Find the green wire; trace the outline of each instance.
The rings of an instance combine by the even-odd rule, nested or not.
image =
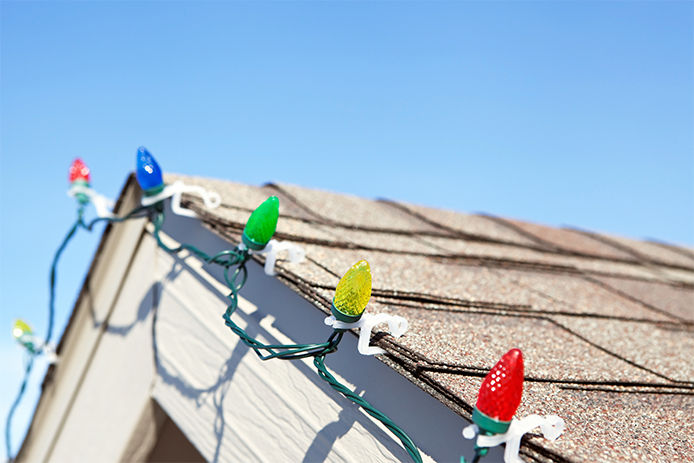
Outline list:
[[[231,316],[235,310],[235,303],[237,299],[233,293],[229,297],[232,302],[223,316],[225,323],[234,333],[238,335],[241,341],[248,346],[263,360],[267,360],[277,358],[284,360],[293,360],[320,355],[324,355],[337,349],[337,345],[342,337],[342,332],[335,340],[332,335],[325,343],[303,344],[265,344],[261,342],[249,335],[240,327],[231,320]],[[266,355],[261,351],[267,351]]]
[[[6,419],[5,438],[8,463],[13,461],[11,450],[11,423],[15,412],[25,392],[28,381],[33,365],[34,359],[34,355],[31,355],[25,369],[25,374],[18,393],[9,411]]]
[[[80,206],[78,210],[78,217],[67,233],[55,254],[51,265],[49,281],[49,317],[47,333],[44,341],[44,345],[48,343],[52,337],[54,323],[55,303],[55,295],[57,276],[57,266],[60,258],[67,245],[74,236],[78,229],[83,223],[83,217],[84,207]]]
[[[345,396],[345,397],[361,407],[370,415],[384,424],[389,430],[393,434],[398,437],[414,462],[418,463],[422,463],[422,458],[416,446],[409,436],[387,416],[364,399],[349,389],[335,378],[327,369],[324,363],[325,355],[319,355],[314,358],[314,364],[320,377],[328,383],[331,387]]]
[[[197,257],[204,261],[209,262],[213,261],[216,256],[211,256],[194,246],[186,244],[182,244],[175,248],[169,247],[162,242],[160,234],[164,221],[165,217],[163,210],[160,203],[155,204],[157,213],[152,219],[154,226],[154,235],[159,246],[160,247],[169,253],[176,254],[184,250],[189,251]],[[216,263],[224,265],[221,261]]]
[[[94,219],[90,222],[86,223],[80,218],[79,225],[86,230],[91,232],[93,228],[96,224],[101,222],[116,223],[124,222],[124,221],[132,219],[145,217],[149,214],[152,209],[152,206],[139,206],[134,209],[124,216],[120,217],[98,217]]]

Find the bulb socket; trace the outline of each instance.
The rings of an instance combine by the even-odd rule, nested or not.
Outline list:
[[[353,323],[358,321],[362,317],[363,313],[356,315],[349,315],[342,312],[334,306],[334,300],[330,310],[337,320],[347,323]]]
[[[165,187],[165,183],[163,183],[159,185],[148,189],[143,190],[144,197],[145,196],[150,197],[158,194],[163,191]]]
[[[242,235],[242,242],[250,249],[258,251],[263,249],[266,247],[267,243],[260,243],[248,237],[244,230],[243,234]]]
[[[89,197],[83,193],[75,193],[75,197],[81,205],[87,205],[90,201]],[[74,187],[75,186],[87,188],[91,188],[89,182],[84,179],[76,179],[70,184]]]
[[[475,406],[472,416],[472,421],[477,424],[481,431],[493,434],[504,434],[509,428],[512,421],[500,421],[490,417],[482,412]]]
[[[34,340],[27,340],[23,339],[26,337],[23,337],[18,340],[21,345],[25,348],[32,354],[37,354],[38,350],[33,341]]]

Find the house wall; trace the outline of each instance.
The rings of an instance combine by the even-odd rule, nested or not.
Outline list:
[[[152,236],[142,233],[142,224],[132,223],[132,233],[109,236],[111,251],[103,255],[93,273],[103,272],[105,276],[90,285],[92,296],[80,304],[52,382],[48,383],[20,457],[20,461],[114,461],[134,459],[146,454],[137,448],[153,448],[157,441],[146,418],[152,397],[207,461],[277,461],[306,462],[339,461],[409,461],[407,454],[387,430],[320,380],[310,361],[262,361],[225,326],[221,317],[226,305],[226,292],[219,271],[191,258],[171,256],[157,248]],[[472,445],[459,434],[467,422],[374,357],[363,357],[356,352],[356,337],[347,333],[337,352],[328,356],[326,364],[344,383],[357,390],[409,433],[428,461],[458,462],[461,455],[472,455]],[[323,323],[324,314],[276,279],[265,276],[260,265],[252,262],[235,320],[251,334],[266,342],[322,342],[331,332]],[[193,220],[168,215],[165,230],[177,241],[192,243],[212,252],[231,246]],[[486,461],[500,461],[500,453],[494,450]]]

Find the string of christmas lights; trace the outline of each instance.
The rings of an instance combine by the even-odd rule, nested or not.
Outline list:
[[[188,187],[179,182],[171,187],[165,185],[159,164],[146,148],[140,147],[136,156],[136,177],[143,192],[142,204],[120,218],[103,209],[108,200],[92,190],[90,170],[82,160],[76,159],[69,168],[70,193],[78,202],[77,217],[55,253],[50,270],[49,286],[48,329],[43,341],[37,338],[27,323],[19,320],[14,323],[13,335],[27,353],[25,373],[18,395],[11,407],[7,418],[5,435],[8,460],[12,461],[10,432],[12,417],[23,396],[36,356],[43,354],[55,356],[51,343],[54,321],[58,262],[65,249],[80,228],[90,232],[100,222],[116,223],[132,219],[148,217],[153,226],[153,235],[159,247],[172,255],[187,251],[204,262],[221,266],[227,287],[229,303],[222,316],[226,326],[263,361],[274,359],[291,360],[311,358],[319,376],[344,397],[361,407],[367,414],[379,421],[399,440],[415,463],[422,463],[422,458],[412,439],[386,415],[339,381],[330,373],[325,364],[326,357],[336,351],[347,329],[360,327],[362,336],[368,336],[366,317],[360,322],[371,296],[372,281],[369,263],[362,259],[347,270],[337,285],[331,309],[333,330],[325,342],[304,344],[266,344],[251,336],[232,320],[238,305],[238,296],[248,278],[247,264],[253,253],[267,253],[279,219],[279,199],[272,195],[252,212],[243,231],[241,242],[233,249],[210,255],[195,246],[184,243],[172,248],[166,245],[160,237],[165,220],[164,199],[171,197],[172,212],[194,217],[194,212],[180,207],[180,194],[185,191],[200,194],[208,208],[219,205],[219,196],[197,187]],[[535,414],[518,421],[513,418],[521,400],[523,384],[523,358],[520,350],[513,349],[504,355],[484,379],[472,417],[473,423],[462,432],[465,438],[477,438],[473,463],[477,463],[488,451],[489,447],[506,442],[505,462],[523,461],[517,457],[521,436],[532,428],[540,426],[546,438],[555,439],[563,430],[563,420],[557,417],[540,417]],[[99,216],[89,222],[84,221],[84,209],[92,201]],[[274,265],[275,255],[265,258]],[[383,352],[374,347],[370,354]]]

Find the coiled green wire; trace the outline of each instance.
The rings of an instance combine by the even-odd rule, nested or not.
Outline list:
[[[324,363],[326,355],[335,352],[344,334],[344,330],[334,330],[326,342],[317,344],[264,344],[246,333],[243,329],[233,322],[231,318],[237,307],[238,301],[237,293],[241,288],[235,284],[233,279],[226,278],[228,267],[225,271],[225,277],[231,291],[228,296],[230,303],[223,316],[226,325],[263,360],[276,358],[284,360],[293,360],[310,357],[314,357],[314,364],[320,377],[328,383],[331,387],[362,408],[370,415],[384,424],[390,432],[394,434],[401,442],[414,462],[421,463],[422,459],[418,449],[409,436],[386,415],[337,380],[327,369]]]

